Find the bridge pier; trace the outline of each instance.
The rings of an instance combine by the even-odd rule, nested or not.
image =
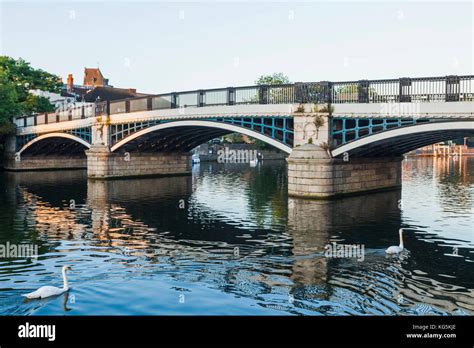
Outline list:
[[[44,156],[22,157],[18,160],[13,156],[6,156],[4,166],[4,170],[17,171],[32,171],[51,170],[74,169],[85,169],[87,165],[86,158],[69,156]]]
[[[188,153],[170,152],[172,153],[156,152],[111,152],[111,145],[109,119],[102,120],[100,117],[100,121],[92,126],[92,146],[85,152],[87,157],[87,176],[91,179],[102,179],[121,178],[151,176],[170,175],[182,175],[191,173],[191,155]]]
[[[156,176],[165,175],[183,175],[191,173],[191,155],[187,153],[112,153],[107,146],[100,145],[93,146],[86,152],[87,158],[87,176],[92,179],[105,179],[125,177]]]
[[[401,188],[401,157],[391,158],[369,158],[339,159],[331,158],[326,150],[319,146],[312,144],[307,144],[294,149],[288,160],[288,192],[290,196],[320,199],[329,199],[335,197]]]
[[[86,169],[87,164],[85,156],[70,155],[24,155],[16,153],[16,138],[13,136],[7,139],[5,152],[3,160],[4,161],[3,166],[5,170],[14,171],[36,171],[47,170],[70,169]]]

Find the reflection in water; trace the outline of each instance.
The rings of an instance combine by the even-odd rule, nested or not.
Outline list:
[[[284,162],[267,162],[253,169],[243,164],[235,165],[204,164],[194,168],[192,176],[132,180],[88,181],[83,171],[36,173],[4,173],[0,186],[0,243],[36,243],[41,253],[37,259],[0,259],[0,314],[9,314],[263,314],[474,314],[473,273],[474,239],[472,225],[474,194],[474,158],[460,158],[457,162],[444,158],[416,158],[403,162],[403,190],[329,201],[314,201],[286,198],[286,170]],[[58,270],[64,264],[73,264],[70,295],[45,301],[22,301],[19,295],[44,283],[55,283]],[[365,255],[363,262],[353,258],[330,258],[325,255],[325,246],[330,243],[364,245]],[[404,227],[407,252],[400,256],[387,257],[384,251],[386,247],[397,243],[399,227]]]

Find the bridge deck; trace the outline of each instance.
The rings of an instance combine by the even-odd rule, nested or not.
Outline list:
[[[86,103],[70,109],[47,114],[20,117],[14,121],[19,128],[26,128],[39,125],[79,120],[102,115],[117,115],[156,110],[168,116],[177,116],[185,114],[198,116],[203,113],[219,113],[218,108],[213,112],[199,109],[213,106],[218,107],[227,106],[225,113],[259,113],[262,106],[282,104],[289,113],[289,105],[314,103],[335,105],[337,115],[362,116],[369,114],[377,115],[406,113],[407,115],[417,113],[443,116],[447,113],[451,114],[470,113],[472,117],[472,107],[465,103],[474,101],[474,75],[452,76],[349,81],[341,82],[331,82],[327,81],[278,85],[269,85],[234,87],[214,89],[177,92],[108,102]]]

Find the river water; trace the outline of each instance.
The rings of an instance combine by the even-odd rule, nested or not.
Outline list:
[[[204,163],[194,167],[192,176],[108,181],[87,181],[85,171],[0,173],[0,244],[33,244],[40,247],[37,258],[0,258],[0,314],[5,315],[279,315],[305,314],[310,315],[474,315],[474,158],[449,159],[441,158],[410,158],[403,161],[403,190],[354,197],[327,202],[288,199],[285,162],[269,161],[257,165]],[[62,286],[61,269],[62,265],[71,265],[69,294],[42,300],[26,300],[20,295],[44,285]],[[404,228],[405,252],[395,257],[386,257],[384,250],[391,245],[399,245],[399,228]],[[351,256],[328,253],[328,247],[356,244],[361,254]]]

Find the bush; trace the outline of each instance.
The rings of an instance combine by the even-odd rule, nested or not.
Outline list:
[[[303,113],[305,112],[305,108],[303,104],[299,104],[299,105],[294,112],[297,113]]]
[[[331,104],[329,108],[328,105],[326,105],[322,107],[319,111],[319,112],[324,113],[329,113],[331,115],[334,111],[334,106],[332,105]]]

